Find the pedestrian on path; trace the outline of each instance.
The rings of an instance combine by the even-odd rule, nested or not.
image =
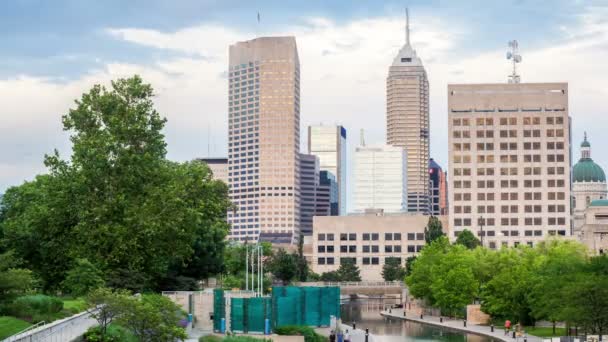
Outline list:
[[[504,335],[508,335],[511,327],[511,322],[510,320],[506,320],[505,323],[504,327],[505,327],[504,331]]]
[[[346,329],[344,336],[344,342],[350,342],[350,335],[348,329]]]
[[[334,330],[331,330],[330,333],[329,338],[329,342],[336,342],[336,335]]]

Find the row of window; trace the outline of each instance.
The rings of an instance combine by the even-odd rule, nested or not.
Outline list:
[[[517,125],[518,118],[514,117],[502,117],[497,119],[500,125]],[[494,118],[476,118],[474,122],[478,126],[490,126],[494,125]],[[541,125],[541,117],[524,117],[522,121],[524,125]],[[470,126],[472,120],[468,118],[454,118],[452,122],[454,126]],[[550,117],[546,117],[545,120],[546,124],[563,124],[565,119],[561,116],[554,117]]]
[[[539,213],[543,212],[543,205],[522,205],[523,211],[525,213]],[[519,213],[519,205],[500,205],[500,213]],[[566,212],[566,205],[560,205],[550,204],[546,206],[546,211],[552,213],[559,212]],[[491,205],[486,206],[480,205],[482,206],[477,206],[477,213],[495,213],[495,206]],[[472,206],[454,206],[454,213],[472,213]]]
[[[518,149],[518,142],[504,142],[499,144],[499,150],[504,151],[510,151],[508,150],[517,151]],[[494,151],[495,149],[494,143],[485,143],[481,142],[473,145],[475,146],[477,151]],[[471,143],[453,143],[453,151],[471,151]],[[522,144],[524,150],[541,150],[541,142],[526,142]],[[547,142],[545,147],[549,150],[564,150],[564,142]]]
[[[543,226],[543,219],[539,217],[529,217],[522,220],[524,226]],[[500,218],[500,226],[519,226],[520,222],[519,218]],[[470,227],[472,222],[471,218],[454,218],[454,227]],[[562,226],[566,225],[566,221],[567,221],[565,217],[551,217],[547,218],[547,225],[558,225]],[[485,219],[480,219],[479,224],[482,224],[486,226],[495,226],[498,220],[494,218],[483,218]]]
[[[384,253],[402,253],[402,245],[384,245]],[[362,248],[362,253],[379,253],[380,249],[380,245],[363,245]],[[334,253],[336,248],[332,245],[320,245],[316,247],[318,253]],[[357,253],[357,245],[340,245],[340,253]],[[423,245],[408,245],[405,249],[410,253],[420,251]]]
[[[501,167],[499,170],[501,176],[517,176],[519,173],[519,167],[513,167],[509,168],[505,167]],[[542,175],[542,167],[523,167],[523,176],[536,175]],[[565,175],[565,167],[546,167],[546,175]],[[453,168],[453,176],[472,176],[472,168]],[[476,168],[476,176],[495,176],[495,168]]]
[[[497,156],[492,154],[488,155],[481,155],[477,154],[476,159],[477,163],[495,163],[497,159],[502,163],[517,163],[519,160],[518,154],[502,155]],[[453,162],[456,164],[465,163],[465,164],[469,163],[473,160],[471,155],[453,155]],[[547,162],[565,162],[565,154],[547,154],[545,158]],[[523,162],[541,162],[541,155],[523,155]]]
[[[379,265],[381,258],[379,257],[361,257],[359,264],[366,265]],[[336,258],[332,257],[320,257],[316,259],[318,265],[334,265]],[[358,264],[358,258],[348,257],[338,258],[340,264],[351,263]],[[397,260],[400,265],[402,263],[402,259],[397,257],[387,257],[383,259],[387,262],[392,259]]]
[[[494,201],[496,196],[494,192],[486,193],[478,192],[476,197],[478,201]],[[454,198],[453,196],[455,202],[462,201],[472,201],[472,194],[468,192],[466,193],[454,193]],[[534,201],[542,200],[542,192],[525,192],[523,200],[536,200]],[[547,192],[547,200],[565,200],[565,192]],[[514,192],[510,193],[504,192],[500,194],[500,200],[504,201],[511,200],[519,200],[518,193]]]
[[[375,241],[379,240],[380,234],[378,233],[361,233],[361,240],[366,241]],[[402,238],[402,233],[384,233],[384,241],[400,241]],[[356,241],[358,233],[339,233],[340,241]],[[334,241],[334,233],[320,233],[316,236],[318,241]],[[424,233],[407,233],[407,240],[424,240]]]
[[[511,130],[502,130],[498,131],[498,137],[503,138],[518,138],[518,130],[513,129]],[[565,133],[563,129],[546,129],[546,137],[552,138],[554,137],[563,138]],[[471,138],[471,130],[454,130],[452,133],[452,137],[457,139],[462,138]],[[477,130],[475,134],[477,138],[494,138],[494,130]],[[540,138],[541,134],[540,130],[522,130],[522,137],[536,137]]]

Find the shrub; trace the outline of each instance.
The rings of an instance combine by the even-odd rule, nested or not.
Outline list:
[[[289,325],[287,326],[283,326],[275,328],[274,331],[277,335],[295,335],[304,336],[305,342],[327,342],[328,338],[319,334],[315,332],[313,328],[306,326]]]
[[[93,327],[88,330],[83,336],[83,341],[88,342],[119,342],[136,341],[135,337],[123,327],[116,325],[110,325],[107,330],[106,335],[102,334],[100,327]]]
[[[34,322],[46,320],[53,320],[53,315],[55,315],[62,311],[63,307],[63,301],[59,298],[43,295],[30,295],[26,296],[23,296],[16,299],[9,306],[9,311],[13,316]]]
[[[86,259],[77,259],[73,268],[69,270],[65,279],[62,284],[64,290],[74,296],[83,296],[87,294],[91,291],[104,286],[105,282],[103,278],[103,273],[94,265]]]
[[[214,335],[207,335],[199,338],[199,342],[219,342],[223,340],[223,337],[218,336]]]

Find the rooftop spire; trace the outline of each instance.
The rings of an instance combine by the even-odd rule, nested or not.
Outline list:
[[[406,45],[410,45],[410,36],[409,19],[409,11],[407,7],[406,7],[405,11],[406,15],[406,25],[405,29],[406,39]]]

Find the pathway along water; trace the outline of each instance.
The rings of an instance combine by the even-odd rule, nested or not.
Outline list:
[[[497,341],[487,337],[471,334],[467,334],[460,332],[451,330],[447,330],[432,326],[409,321],[385,319],[380,314],[377,303],[366,299],[353,299],[344,302],[341,306],[341,314],[342,322],[350,325],[353,320],[356,324],[357,329],[366,329],[377,338],[382,336],[382,342],[425,341],[472,342],[488,342]]]

